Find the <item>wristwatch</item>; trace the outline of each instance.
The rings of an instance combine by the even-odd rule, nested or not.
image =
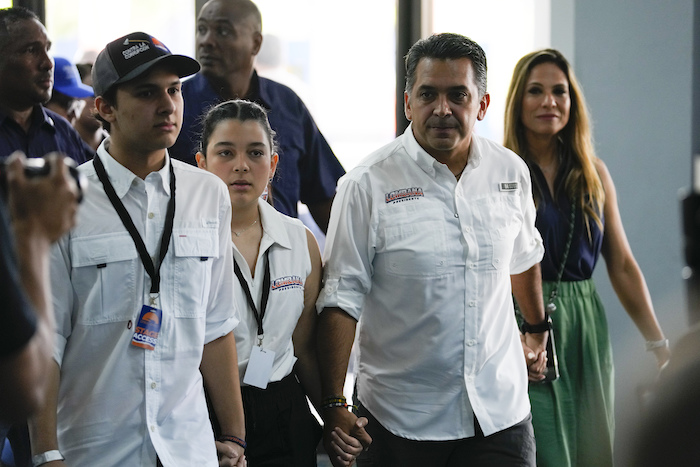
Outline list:
[[[32,459],[32,463],[33,467],[37,467],[52,461],[65,460],[62,454],[57,450],[52,450],[33,456]]]
[[[552,326],[552,322],[548,312],[544,312],[545,318],[541,323],[534,325],[530,324],[526,321],[523,321],[520,329],[523,334],[526,333],[534,334],[535,333],[542,333],[551,330]]]

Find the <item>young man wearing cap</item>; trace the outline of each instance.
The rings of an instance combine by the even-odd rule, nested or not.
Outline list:
[[[6,158],[16,150],[21,150],[29,157],[41,157],[51,152],[60,152],[80,163],[92,158],[94,152],[82,142],[81,138],[68,122],[62,120],[53,112],[44,108],[42,104],[50,99],[52,91],[54,62],[49,54],[51,44],[45,28],[34,13],[22,7],[0,9],[0,159]]]
[[[182,123],[183,101],[180,92],[180,78],[197,72],[200,66],[194,59],[172,54],[160,41],[144,33],[133,33],[109,43],[97,58],[92,72],[98,115],[110,129],[110,136],[100,145],[94,160],[79,167],[91,183],[75,228],[61,241],[52,258],[52,278],[57,326],[53,401],[31,426],[34,466],[65,458],[67,465],[133,466],[245,466],[245,433],[233,329],[239,321],[234,305],[233,271],[230,235],[230,201],[225,187],[216,176],[171,159],[165,150],[175,142]],[[204,395],[205,385],[224,434],[215,444]]]
[[[80,116],[85,106],[85,102],[83,99],[94,96],[92,87],[82,83],[77,67],[68,60],[62,57],[54,57],[54,83],[51,98],[45,105],[48,108],[57,113],[67,120],[71,125],[75,127],[75,122]]]

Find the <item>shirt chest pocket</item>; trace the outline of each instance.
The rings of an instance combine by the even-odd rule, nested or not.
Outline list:
[[[391,275],[415,278],[433,278],[446,273],[445,242],[445,229],[443,220],[430,215],[430,210],[426,209],[422,212],[409,209],[404,211],[398,210],[385,218],[385,222],[382,231],[379,254],[375,258],[375,266],[381,268]]]
[[[174,279],[172,283],[176,289],[173,294],[174,306],[174,316],[184,318],[193,318],[203,316],[206,312],[211,285],[211,276],[214,259],[219,257],[219,245],[218,228],[198,228],[196,229],[177,229],[173,231],[172,243],[174,255],[173,262],[173,269]],[[222,284],[227,287],[233,284]]]
[[[138,256],[134,243],[127,232],[123,233],[73,239],[71,246],[71,281],[79,302],[77,323],[89,325],[127,321],[135,318],[137,311],[136,298],[141,294],[135,293],[136,271]]]
[[[479,255],[485,263],[484,266],[488,269],[501,269],[508,268],[512,257],[515,240],[519,233],[522,225],[522,217],[516,192],[506,192],[489,196],[475,201],[481,218],[478,230],[480,251],[484,254]]]

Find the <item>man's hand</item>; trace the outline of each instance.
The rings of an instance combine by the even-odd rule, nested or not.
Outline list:
[[[244,453],[244,448],[235,443],[228,441],[221,442],[216,440],[216,447],[219,459],[219,467],[247,467],[247,462]]]
[[[17,151],[8,158],[7,171],[7,177],[9,196],[9,206],[14,230],[20,234],[30,233],[41,235],[52,244],[57,240],[74,225],[78,206],[78,187],[70,174],[62,156],[54,152],[45,157],[50,167],[50,174],[44,177],[26,178],[24,171],[24,162],[26,158],[21,152]]]
[[[367,419],[363,417],[359,418],[344,408],[330,408],[324,411],[324,446],[331,462],[334,467],[342,467],[351,466],[359,454],[371,444],[372,440],[364,428],[367,424]]]

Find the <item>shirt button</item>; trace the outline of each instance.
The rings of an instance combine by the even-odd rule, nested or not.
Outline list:
[[[149,212],[148,214],[148,218],[151,219],[155,218],[154,217],[154,213],[153,212]]]
[[[471,233],[472,230],[471,227],[466,227],[465,230],[467,233]]]
[[[459,218],[459,214],[457,213],[455,213],[454,216],[455,218]]]
[[[476,305],[476,301],[470,301],[469,304],[470,307],[475,307]]]
[[[476,345],[476,340],[471,339],[467,341],[467,345],[471,347],[472,346]]]
[[[151,389],[156,389],[157,385],[156,382],[152,382],[151,385]]]
[[[152,432],[155,432],[155,427],[156,426],[152,425],[151,424],[150,429]]]

